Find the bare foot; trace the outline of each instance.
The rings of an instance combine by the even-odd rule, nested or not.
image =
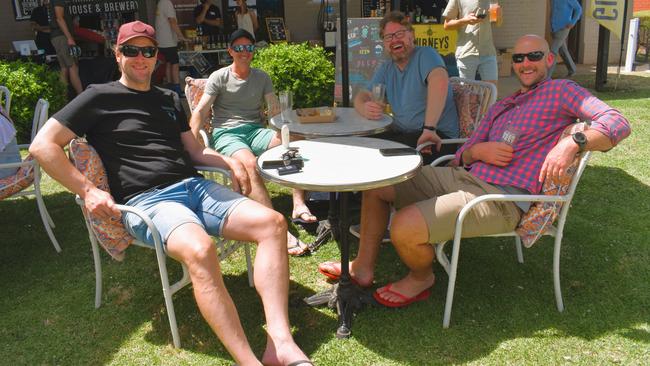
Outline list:
[[[269,337],[267,337],[267,345],[261,360],[264,365],[271,366],[283,366],[291,364],[295,365],[297,361],[304,361],[304,365],[309,365],[311,361],[295,343],[292,339],[282,342],[275,342]],[[302,365],[300,362],[298,365]]]
[[[296,223],[307,224],[314,223],[318,221],[317,217],[312,214],[307,206],[303,204],[304,205],[294,206],[292,213],[292,222]]]
[[[288,254],[292,256],[301,256],[309,253],[309,248],[307,244],[303,242],[292,234],[287,231],[287,246]]]
[[[415,278],[410,272],[407,276],[400,280],[383,287],[377,289],[376,293],[381,299],[385,300],[389,303],[395,304],[397,305],[406,301],[405,299],[415,298],[434,285],[435,281],[435,277],[433,273],[424,278]]]

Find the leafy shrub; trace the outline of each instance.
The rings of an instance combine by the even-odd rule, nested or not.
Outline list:
[[[269,74],[271,78],[276,91],[291,90],[294,95],[294,108],[311,107],[329,105],[333,104],[334,78],[334,66],[328,58],[332,54],[327,52],[321,47],[312,47],[306,43],[298,44],[290,44],[282,43],[263,48],[256,52],[252,65],[263,70]]]
[[[12,98],[10,114],[17,131],[17,138],[19,143],[26,143],[30,140],[34,108],[39,98],[43,98],[50,103],[49,110],[50,115],[64,106],[67,102],[67,89],[60,81],[58,72],[50,70],[46,65],[20,61],[0,61],[0,85],[4,85],[10,90]]]

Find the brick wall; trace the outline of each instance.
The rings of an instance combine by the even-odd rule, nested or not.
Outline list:
[[[12,41],[34,39],[34,33],[32,32],[29,20],[21,21],[16,21],[13,8],[9,1],[3,2],[2,6],[3,10],[0,13],[0,52],[4,53],[13,50]]]
[[[527,34],[545,35],[547,24],[547,20],[546,16],[540,16],[547,13],[547,1],[533,0],[500,0],[499,2],[502,8],[503,18],[503,24],[499,27],[493,26],[493,38],[497,49],[513,47],[517,39],[521,36]]]
[[[634,0],[633,3],[633,10],[635,11],[650,10],[650,0]]]
[[[316,2],[312,0],[284,0],[285,25],[289,29],[291,36],[291,40],[295,42],[299,42],[311,40],[322,40],[322,35],[320,31],[320,25],[317,24],[317,18],[320,5],[320,1]],[[361,0],[347,0],[347,13],[349,18],[361,17]],[[339,14],[339,5],[338,1],[329,3],[336,9],[334,13]]]

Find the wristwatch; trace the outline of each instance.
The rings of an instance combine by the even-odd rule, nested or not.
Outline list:
[[[579,148],[579,152],[585,151],[584,150],[587,144],[587,138],[585,134],[581,132],[577,132],[572,135],[572,137],[573,141],[577,144]]]
[[[436,127],[432,126],[428,126],[424,125],[423,128],[423,129],[433,131],[431,132],[435,132],[437,129]]]

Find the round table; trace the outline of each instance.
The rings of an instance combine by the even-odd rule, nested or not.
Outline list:
[[[295,110],[291,110],[289,121],[284,121],[280,114],[274,116],[270,119],[269,124],[272,128],[279,130],[284,125],[288,125],[291,134],[301,136],[307,138],[314,138],[336,136],[364,136],[376,134],[386,131],[392,123],[392,118],[384,114],[380,120],[369,120],[359,114],[354,108],[348,107],[336,107],[336,117],[333,122],[319,123],[299,123]]]
[[[317,139],[291,142],[289,147],[298,147],[300,155],[304,161],[304,166],[300,172],[286,175],[279,175],[277,169],[262,169],[263,161],[274,160],[281,160],[283,153],[287,151],[282,145],[269,149],[258,157],[257,166],[259,172],[266,179],[289,187],[316,191],[341,192],[339,212],[341,227],[341,234],[339,240],[341,251],[341,273],[339,285],[335,290],[339,320],[339,325],[336,335],[341,338],[348,337],[351,333],[351,325],[353,313],[357,312],[363,304],[358,299],[363,298],[362,291],[352,281],[349,273],[348,212],[349,192],[372,189],[391,185],[408,180],[416,175],[422,164],[422,157],[418,154],[388,157],[381,155],[379,148],[394,148],[407,146],[396,142],[366,137],[330,137]]]

